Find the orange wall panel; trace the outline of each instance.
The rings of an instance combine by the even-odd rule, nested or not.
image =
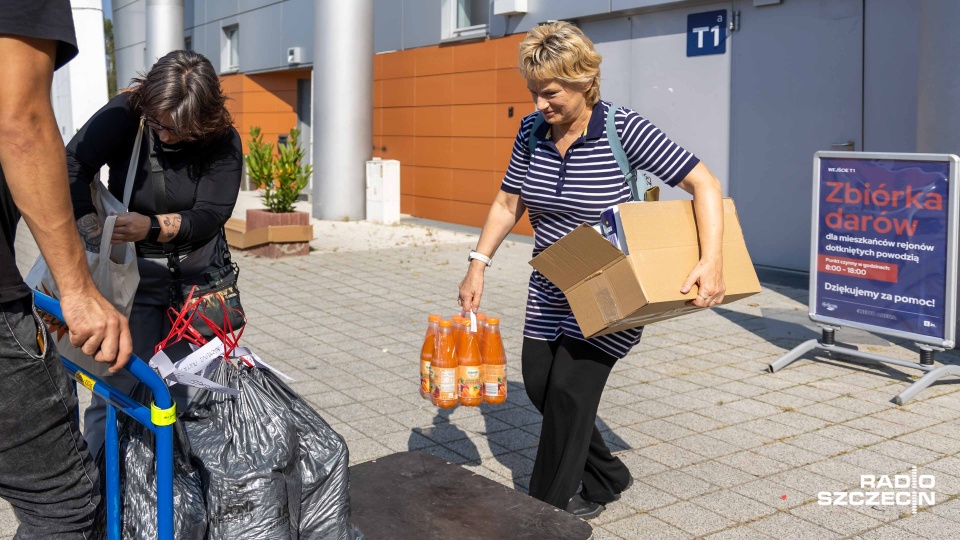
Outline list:
[[[453,91],[452,102],[455,104],[477,104],[492,103],[495,97],[496,83],[496,71],[483,71],[459,73],[453,75]]]
[[[481,226],[499,189],[522,118],[534,110],[525,82],[516,69],[519,44],[523,34],[501,38],[433,46],[376,55],[374,62],[374,156],[401,161],[401,212],[428,219]],[[242,89],[263,91],[278,84],[279,75],[249,81]],[[524,217],[512,231],[519,234],[531,234],[528,218]],[[256,107],[268,109],[265,97],[254,97]],[[275,99],[284,100],[283,89],[274,87]],[[287,91],[296,89],[295,77],[291,77],[292,85]],[[512,117],[507,113],[510,106],[514,108]]]
[[[382,62],[381,75],[382,79],[390,79],[414,77],[416,75],[415,62],[416,49],[415,49],[376,55],[382,57]]]
[[[480,204],[491,205],[499,190],[501,176],[492,171],[460,170],[454,169],[453,174],[453,199]]]
[[[416,79],[412,78],[388,79],[383,81],[382,94],[382,107],[397,107],[412,106],[416,104],[415,96],[416,94]]]
[[[452,72],[454,60],[453,51],[458,47],[450,47],[432,46],[414,49],[415,53],[415,73],[417,77],[442,74],[448,74]]]
[[[453,59],[452,66],[453,72],[479,71],[496,69],[497,65],[495,41],[488,40],[486,41],[465,43],[450,47],[453,53]]]
[[[453,171],[448,168],[424,167],[419,167],[417,171],[417,177],[413,194],[419,197],[429,197],[437,199],[451,199],[454,193],[453,186]]]
[[[415,104],[418,106],[447,105],[452,104],[453,82],[453,77],[447,73],[440,75],[435,75],[419,77],[415,78]]]
[[[494,161],[495,157],[494,151],[496,138],[466,137],[455,137],[453,141],[452,148],[453,152],[452,159],[452,167],[456,169],[467,169],[491,171],[502,167]]]
[[[452,140],[448,137],[418,137],[416,144],[416,157],[417,165],[427,167],[435,167],[448,169],[452,167]]]
[[[417,110],[413,107],[400,107],[396,108],[387,108],[381,109],[382,115],[382,134],[388,136],[400,135],[405,136],[411,136],[415,135],[415,122],[417,115]]]
[[[495,105],[489,104],[483,104],[479,105],[454,105],[452,108],[452,120],[455,132],[460,136],[492,137],[496,134],[494,114],[496,109]]]
[[[442,106],[430,106],[416,107],[415,125],[415,135],[422,137],[448,137],[454,135],[453,111],[453,107],[449,105]]]

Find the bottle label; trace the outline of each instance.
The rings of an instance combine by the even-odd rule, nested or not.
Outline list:
[[[431,362],[428,360],[421,360],[420,365],[420,378],[421,390],[426,393],[431,393],[430,368]]]
[[[506,396],[506,386],[507,382],[506,373],[506,365],[486,364],[483,366],[484,378],[484,394],[487,396]]]
[[[457,399],[457,387],[456,383],[457,375],[457,368],[444,368],[432,367],[434,377],[432,381],[433,385],[433,397],[440,400],[448,400]]]
[[[481,366],[458,366],[459,397],[464,398],[476,398],[482,396],[482,387]]]

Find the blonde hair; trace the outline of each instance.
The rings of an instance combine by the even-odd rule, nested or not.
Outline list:
[[[585,93],[585,98],[588,106],[594,106],[600,98],[600,71],[601,55],[597,53],[592,42],[580,29],[568,22],[558,21],[533,28],[519,45],[519,70],[524,79],[539,81],[556,80],[568,83],[593,83]]]

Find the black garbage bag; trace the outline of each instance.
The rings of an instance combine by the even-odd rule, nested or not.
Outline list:
[[[279,540],[363,540],[363,535],[350,522],[348,451],[345,441],[332,428],[254,354],[246,349],[237,349],[246,356],[225,361],[217,360],[196,373],[227,389],[237,390],[237,395],[179,385],[170,388],[179,410],[174,428],[174,498],[175,538],[179,540],[223,540],[246,539]],[[154,434],[134,420],[119,413],[120,472],[124,540],[157,539]],[[131,397],[146,405],[150,401],[149,391],[140,384]],[[102,511],[94,538],[105,538],[105,518]]]
[[[157,517],[155,435],[143,425],[124,414],[117,412],[120,474],[121,514],[122,523],[121,538],[125,540],[154,540],[158,538]],[[174,538],[178,540],[203,540],[207,538],[207,517],[200,472],[193,460],[187,436],[180,422],[174,424],[174,477],[173,482],[174,502]],[[107,539],[106,507],[105,502],[99,508],[92,538]],[[150,393],[146,386],[139,385],[130,396],[142,403],[149,403]],[[98,465],[101,472],[101,491],[105,493],[105,445],[98,454]]]

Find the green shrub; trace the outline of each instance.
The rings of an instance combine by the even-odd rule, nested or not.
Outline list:
[[[264,204],[270,212],[277,213],[292,212],[300,194],[307,185],[313,168],[302,163],[305,152],[300,144],[300,129],[291,129],[287,145],[278,145],[276,153],[272,143],[263,143],[260,127],[253,126],[250,131],[252,139],[249,145],[250,152],[245,157],[249,178],[261,192],[261,196]]]

